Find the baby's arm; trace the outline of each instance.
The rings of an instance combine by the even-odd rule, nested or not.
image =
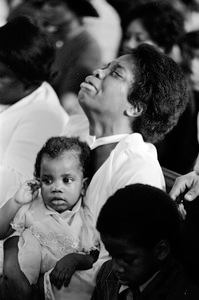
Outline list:
[[[17,212],[21,207],[21,206],[30,202],[31,202],[37,198],[38,194],[38,189],[40,188],[40,184],[39,181],[35,180],[29,180],[24,183],[13,197],[11,198],[1,207],[0,212],[0,239],[5,239],[10,233],[11,235],[11,228],[10,224]]]
[[[59,290],[64,284],[65,288],[69,283],[72,276],[76,270],[85,270],[90,269],[95,261],[97,260],[99,252],[98,250],[94,250],[87,254],[73,253],[66,255],[61,259],[58,261],[55,267],[50,274],[50,279],[52,284],[54,284]]]

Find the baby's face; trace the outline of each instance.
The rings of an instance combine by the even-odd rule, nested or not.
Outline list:
[[[71,210],[76,203],[80,197],[84,192],[84,182],[83,175],[78,157],[74,153],[65,151],[59,158],[52,159],[47,156],[42,157],[40,178],[41,182],[41,193],[44,203],[48,206],[60,213],[61,213],[67,210]]]

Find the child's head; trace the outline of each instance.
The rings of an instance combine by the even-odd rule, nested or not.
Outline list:
[[[124,284],[131,285],[141,285],[154,275],[165,263],[167,259],[171,254],[171,250],[178,235],[180,227],[180,219],[177,207],[168,194],[160,189],[148,185],[140,184],[133,184],[119,190],[107,200],[100,213],[97,223],[97,228],[101,235],[102,240],[113,259],[113,269],[117,276]]]
[[[41,182],[41,193],[44,203],[60,213],[67,210],[71,210],[80,198],[85,193],[86,183],[89,171],[90,153],[90,149],[87,144],[74,137],[68,138],[63,136],[61,137],[53,137],[49,139],[39,152],[36,159],[34,176]]]

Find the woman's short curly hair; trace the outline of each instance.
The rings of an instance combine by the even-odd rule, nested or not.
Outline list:
[[[179,66],[169,57],[160,51],[156,47],[143,43],[131,51],[133,71],[135,79],[128,96],[128,101],[134,105],[143,109],[143,113],[132,122],[132,131],[141,133],[145,141],[155,143],[163,138],[177,123],[180,116],[185,109],[189,99],[189,91],[187,82],[185,77]]]
[[[74,154],[77,158],[79,161],[81,170],[82,170],[84,178],[89,177],[90,163],[90,149],[87,143],[85,142],[80,141],[79,138],[75,137],[55,136],[57,137],[52,137],[47,140],[47,141],[38,153],[36,158],[35,165],[34,174],[35,178],[40,178],[40,173],[42,160],[44,156],[45,156],[51,159],[59,159],[65,152],[69,152]]]
[[[22,81],[25,85],[30,86],[34,84],[40,84],[44,81],[50,81],[51,77],[51,65],[54,60],[55,56],[55,50],[50,41],[47,35],[42,30],[39,26],[36,21],[29,17],[25,16],[18,16],[9,20],[5,25],[0,28],[0,61],[5,64],[15,73],[16,77]]]
[[[136,19],[140,19],[143,25],[148,32],[151,38],[159,47],[163,48],[165,53],[169,53],[174,45],[177,44],[180,39],[184,33],[184,16],[171,4],[158,1],[153,1],[146,3],[131,7],[133,9],[128,10],[126,14],[122,19],[122,26],[124,35],[130,23]]]

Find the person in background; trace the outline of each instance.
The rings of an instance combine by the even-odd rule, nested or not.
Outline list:
[[[178,10],[174,8],[172,4],[163,1],[150,1],[148,2],[130,6],[128,10],[126,10],[126,14],[123,15],[122,20],[123,38],[121,44],[121,51],[126,52],[130,49],[134,48],[140,44],[145,42],[156,46],[165,53],[171,57],[177,62],[181,60],[181,57],[178,43],[180,39],[183,35],[185,31],[184,28],[184,16]]]
[[[55,286],[49,284],[49,271],[44,275],[45,292],[52,298],[59,299],[77,299],[77,294],[79,299],[90,299],[95,283],[96,276],[103,262],[109,259],[108,253],[105,249],[95,228],[96,222],[101,208],[108,198],[118,189],[130,184],[138,182],[155,186],[161,189],[165,189],[165,183],[162,171],[158,161],[156,149],[153,143],[162,138],[175,126],[188,101],[188,88],[184,75],[177,64],[170,58],[153,46],[146,44],[141,44],[130,53],[119,57],[106,66],[94,71],[92,75],[88,76],[82,84],[79,93],[79,101],[89,120],[90,128],[90,135],[95,138],[91,147],[91,167],[93,176],[87,190],[84,200],[86,225],[83,229],[83,235],[88,244],[92,245],[99,241],[101,247],[99,257],[90,270],[74,272],[68,287],[57,290]]]
[[[0,207],[11,196],[12,188],[16,187],[16,189],[26,180],[32,177],[36,155],[40,148],[48,138],[54,135],[59,135],[65,127],[69,117],[60,104],[58,97],[50,84],[52,75],[51,68],[54,57],[54,49],[47,36],[40,28],[34,20],[27,17],[21,16],[13,19],[0,28],[0,116],[0,131],[1,135],[0,148],[0,188],[1,192],[0,199]]]
[[[122,36],[121,19],[118,13],[110,3],[106,0],[90,0],[91,3],[95,8],[100,16],[98,18],[88,17],[84,17],[83,21],[85,26],[89,33],[93,35],[96,39],[100,47],[101,51],[102,59],[102,63],[106,64],[116,58],[118,54],[118,50],[120,45]]]
[[[29,1],[24,1],[10,12],[9,18],[18,15],[29,15],[36,18],[39,22],[42,28],[47,32],[55,47],[56,51],[56,56],[53,65],[53,70],[58,73],[52,83],[52,85],[56,92],[62,105],[69,115],[82,113],[81,107],[79,105],[77,98],[79,87],[84,78],[94,70],[100,66],[102,61],[100,48],[94,37],[90,35],[84,27],[83,20],[84,16],[90,16],[94,18],[98,18],[98,13],[88,0],[31,0]]]
[[[104,263],[98,275],[95,289],[91,299],[96,300],[143,299],[152,300],[156,299],[167,300],[181,300],[185,299],[194,300],[199,297],[199,287],[190,281],[181,263],[176,260],[176,253],[179,249],[181,234],[181,221],[177,206],[172,200],[167,193],[157,188],[148,185],[140,184],[132,184],[119,190],[109,198],[102,208],[97,221],[97,228],[100,233],[102,241],[113,259]]]

